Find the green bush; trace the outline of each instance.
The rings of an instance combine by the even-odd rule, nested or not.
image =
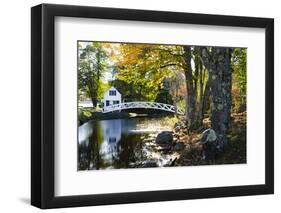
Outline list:
[[[80,123],[84,123],[89,120],[90,120],[91,116],[92,118],[92,114],[91,110],[87,109],[81,109],[81,107],[78,111],[78,118]]]

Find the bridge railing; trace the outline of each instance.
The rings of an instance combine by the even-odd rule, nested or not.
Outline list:
[[[116,111],[120,111],[124,109],[144,108],[147,109],[155,109],[167,111],[177,113],[183,115],[185,114],[183,110],[179,109],[172,105],[162,103],[154,102],[123,102],[125,103],[121,103],[108,106],[103,108],[103,113],[106,113]]]

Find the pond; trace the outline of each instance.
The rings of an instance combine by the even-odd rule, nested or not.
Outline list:
[[[174,154],[171,154],[160,151],[163,147],[158,146],[155,142],[155,139],[158,133],[162,131],[170,131],[171,127],[164,122],[164,118],[157,118],[140,117],[136,118],[115,119],[105,120],[93,120],[86,123],[79,127],[78,152],[78,170],[91,170],[108,169],[135,168],[160,167],[165,166],[175,158]]]

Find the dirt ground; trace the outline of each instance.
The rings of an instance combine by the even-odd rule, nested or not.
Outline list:
[[[175,162],[175,166],[213,165],[214,164],[237,164],[246,163],[246,116],[247,118],[246,111],[242,113],[233,113],[231,116],[231,122],[229,131],[227,136],[228,140],[228,144],[227,144],[223,153],[219,155],[215,161],[207,161],[203,159],[202,154],[202,145],[199,144],[201,134],[205,129],[210,128],[210,121],[208,118],[204,119],[204,127],[194,133],[187,135],[187,133],[182,130],[175,134],[179,142],[183,142],[186,148],[180,152],[180,158]]]

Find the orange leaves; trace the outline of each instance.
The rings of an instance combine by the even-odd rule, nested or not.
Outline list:
[[[139,59],[141,59],[144,53],[146,48],[148,48],[149,45],[145,45],[137,44],[139,45],[133,44],[121,44],[120,47],[119,52],[121,56],[121,57],[117,58],[119,59],[119,66],[127,66],[135,64],[137,64]]]

